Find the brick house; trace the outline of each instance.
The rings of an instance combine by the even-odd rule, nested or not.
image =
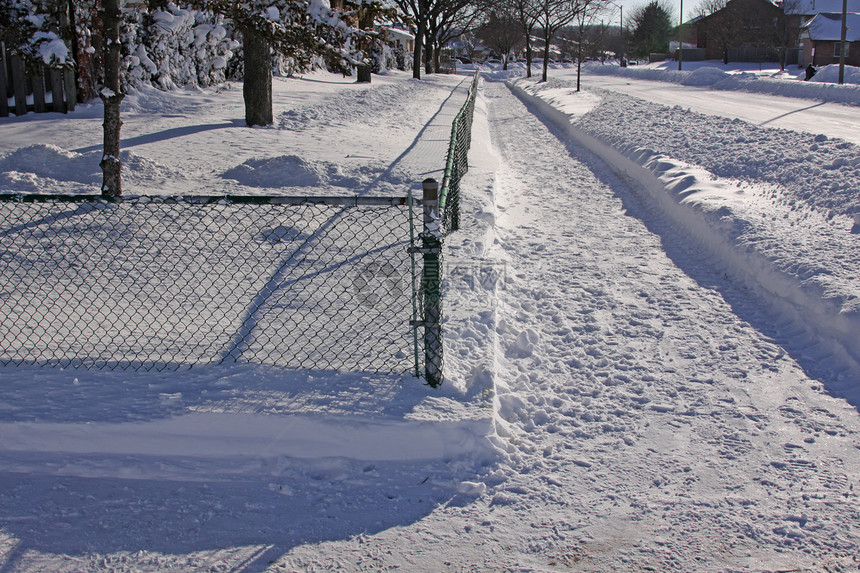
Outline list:
[[[783,10],[770,0],[729,0],[723,8],[699,19],[695,23],[695,35],[697,47],[705,50],[706,59],[720,59],[724,61],[756,61],[778,59],[775,36],[779,35],[779,24],[783,18]],[[790,39],[793,44],[797,40]]]
[[[802,58],[803,66],[810,63],[815,66],[824,66],[830,64],[838,64],[840,60],[842,20],[842,13],[820,13],[802,26],[800,36],[800,40],[802,47]],[[845,64],[855,66],[860,66],[860,13],[847,13],[847,26]]]

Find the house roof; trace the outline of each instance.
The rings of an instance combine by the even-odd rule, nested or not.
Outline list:
[[[707,22],[712,19],[719,17],[734,6],[733,2],[737,2],[739,0],[728,0],[724,6],[718,10],[706,15],[701,15],[685,23],[696,25]],[[772,0],[757,0],[762,8],[763,9],[778,9],[778,5]],[[810,0],[785,0],[786,2],[799,1],[812,1]],[[860,0],[850,0],[859,2]],[[744,5],[744,2],[739,3]]]
[[[843,0],[784,0],[783,2],[785,13],[792,15],[812,15],[820,13],[842,13],[842,8]],[[860,12],[860,0],[847,0],[847,11],[854,13]]]
[[[807,29],[811,40],[816,41],[837,41],[841,40],[841,32],[842,18],[841,13],[836,14],[832,13],[820,13],[802,27]],[[847,31],[846,40],[850,42],[856,42],[860,41],[860,14],[856,13],[849,13],[847,16]]]
[[[383,28],[389,36],[395,38],[406,41],[414,40],[415,36],[409,32],[399,28],[391,27],[387,26]]]

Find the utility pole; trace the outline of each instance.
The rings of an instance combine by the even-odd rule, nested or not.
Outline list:
[[[843,85],[844,81],[845,54],[847,46],[846,42],[847,34],[847,0],[843,0],[842,7],[841,41],[840,48],[838,83]]]
[[[682,69],[683,55],[683,0],[680,0],[680,12],[679,35],[679,40],[678,63],[678,70],[681,71]]]

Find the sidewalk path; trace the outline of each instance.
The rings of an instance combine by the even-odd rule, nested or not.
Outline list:
[[[420,189],[420,184],[424,179],[433,178],[441,183],[444,173],[450,139],[453,120],[465,102],[469,92],[470,78],[466,76],[460,80],[429,121],[418,133],[410,146],[394,161],[389,169],[399,168],[415,175],[417,188]]]
[[[674,226],[592,156],[562,142],[502,84],[484,83],[493,144],[501,162],[494,183],[496,244],[489,254],[508,263],[493,339],[498,350],[496,396],[505,459],[483,480],[488,491],[474,502],[451,501],[416,523],[363,537],[297,547],[279,560],[274,571],[349,570],[357,563],[372,562],[375,570],[447,570],[436,563],[455,564],[460,571],[599,571],[834,570],[856,566],[857,496],[853,478],[860,467],[856,412],[826,394],[781,348],[749,323],[760,310],[744,289],[733,286]]]

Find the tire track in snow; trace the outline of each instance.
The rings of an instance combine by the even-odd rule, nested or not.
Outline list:
[[[593,565],[625,563],[668,569],[755,565],[803,567],[842,566],[854,564],[860,521],[858,487],[857,412],[823,393],[779,347],[738,317],[720,294],[733,289],[735,299],[745,299],[722,275],[629,188],[586,154],[573,154],[503,86],[486,84],[493,141],[503,157],[497,183],[498,256],[509,262],[508,284],[501,294],[498,328],[501,352],[497,402],[510,453],[506,481],[492,490],[491,506],[506,517],[555,523],[554,547]],[[523,539],[522,552],[541,544]],[[744,300],[751,313],[756,311],[754,301]]]

